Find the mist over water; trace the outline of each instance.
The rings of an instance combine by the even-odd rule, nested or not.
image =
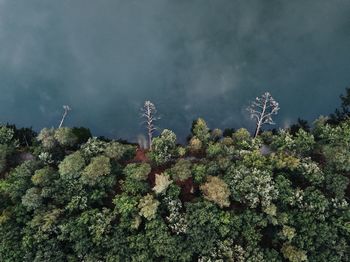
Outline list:
[[[211,128],[246,127],[252,130],[253,125],[245,110],[250,100],[268,90],[280,104],[281,109],[277,119],[278,127],[283,127],[300,117],[311,120],[322,114],[329,114],[339,103],[339,96],[350,83],[350,1],[341,0],[279,1],[185,0],[150,0],[146,1],[126,0],[49,0],[45,1],[33,0],[0,0],[0,121],[14,123],[20,126],[32,126],[37,130],[43,127],[57,126],[63,112],[62,105],[67,104],[73,107],[65,123],[69,126],[85,126],[91,128],[94,134],[133,140],[144,130],[140,124],[139,110],[145,99],[155,102],[162,119],[158,124],[160,129],[171,128],[182,140],[189,133],[192,120],[202,116]]]

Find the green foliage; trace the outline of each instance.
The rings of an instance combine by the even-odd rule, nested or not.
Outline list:
[[[73,174],[77,173],[82,170],[85,166],[85,160],[82,155],[81,152],[77,151],[72,154],[65,157],[65,159],[58,165],[60,174],[64,176],[69,174]]]
[[[179,159],[178,161],[169,171],[173,180],[178,181],[182,181],[187,179],[191,177],[191,162],[188,160],[183,159]]]
[[[345,191],[349,185],[350,181],[349,178],[339,174],[333,173],[332,173],[328,171],[328,172],[325,173],[325,186],[328,191],[336,198],[340,199],[344,198],[345,194]]]
[[[155,218],[156,217],[157,209],[159,205],[160,204],[158,200],[154,199],[153,195],[149,194],[148,194],[142,198],[141,199],[138,205],[139,210],[140,208],[139,214],[144,217],[148,220],[151,220]]]
[[[73,134],[76,136],[77,140],[77,144],[79,144],[79,145],[87,142],[92,136],[91,132],[88,128],[82,127],[74,127],[73,129],[72,127]]]
[[[192,168],[193,177],[195,182],[199,184],[200,184],[205,181],[205,179],[207,175],[207,169],[206,165],[202,164],[194,164]]]
[[[289,244],[284,244],[281,250],[285,258],[292,262],[296,262],[307,261],[307,259],[306,252],[300,250]]]
[[[293,171],[298,168],[300,164],[300,160],[294,156],[283,153],[279,152],[281,153],[273,154],[275,153],[271,154],[270,159],[272,163],[273,166],[278,169],[288,169]]]
[[[233,142],[236,148],[237,147],[239,149],[246,149],[250,148],[252,141],[251,141],[252,139],[250,134],[247,129],[241,128],[234,133],[232,135]]]
[[[88,166],[86,166],[82,173],[82,182],[87,184],[92,185],[96,184],[101,177],[109,175],[111,172],[111,167],[110,160],[108,157],[102,156],[98,156],[93,158]]]
[[[27,161],[17,167],[7,176],[5,180],[1,180],[0,187],[0,192],[5,194],[11,198],[14,202],[21,201],[22,197],[31,186],[31,178],[37,168],[38,164],[34,161]]]
[[[134,195],[146,193],[149,189],[149,185],[146,181],[151,170],[151,166],[149,164],[145,163],[131,163],[133,164],[129,164],[125,167],[123,171],[125,175],[125,180],[121,181],[121,186],[124,192],[127,192]]]
[[[294,140],[295,145],[295,149],[296,153],[303,155],[306,155],[312,151],[315,144],[314,136],[311,134],[305,131],[303,130],[305,129],[299,129],[299,130],[296,134]]]
[[[224,153],[224,149],[222,145],[219,143],[212,143],[214,144],[210,143],[206,151],[208,159],[209,158],[214,158],[219,156]]]
[[[129,145],[124,145],[120,143],[113,141],[109,143],[108,144],[104,151],[105,151],[105,155],[111,159],[116,160],[114,161],[124,160],[128,160],[133,158],[135,154],[136,149],[135,146]]]
[[[154,139],[153,149],[149,154],[151,161],[135,162],[135,146],[105,139],[90,138],[84,145],[89,136],[85,129],[85,138],[79,137],[76,129],[43,129],[37,137],[42,143],[34,143],[30,150],[39,159],[22,162],[19,153],[27,153],[28,147],[18,148],[17,137],[11,134],[11,129],[0,129],[0,168],[3,167],[0,180],[0,261],[260,261],[348,261],[350,256],[349,245],[350,233],[349,180],[350,124],[345,120],[338,125],[319,120],[311,134],[299,127],[291,134],[284,131],[274,134],[266,132],[253,140],[247,130],[241,128],[230,137],[222,138],[218,129],[210,132],[203,120],[197,120],[193,127],[193,135],[188,148],[176,145],[176,135],[167,129],[159,137]]]
[[[177,155],[180,157],[184,157],[186,154],[186,148],[185,148],[181,146],[180,145],[177,149]]]
[[[52,179],[54,179],[54,173],[55,173],[54,169],[48,166],[38,170],[37,169],[31,179],[32,183],[36,186],[48,186],[52,183]]]
[[[148,174],[149,174],[151,170],[151,166],[149,164],[145,163],[140,164],[132,163],[133,164],[129,164],[124,168],[124,172],[126,176],[127,177],[134,180],[141,180],[139,181],[145,180],[148,178]]]
[[[289,133],[285,130],[281,130],[278,135],[274,137],[272,142],[271,145],[274,149],[280,152],[287,152],[300,155],[307,155],[313,150],[315,143],[314,136],[311,134],[307,132],[302,129],[299,129],[299,130],[295,135],[294,137]]]
[[[157,137],[152,140],[152,151],[150,152],[150,156],[151,160],[155,162],[158,165],[163,165],[169,162],[176,154],[176,134],[171,131],[166,129],[161,133],[160,137]]]
[[[0,129],[0,144],[10,144],[10,143],[14,137],[14,130],[10,128],[3,126],[1,126]]]
[[[250,169],[244,166],[239,166],[231,169],[226,176],[225,179],[229,185],[232,196],[235,201],[238,201],[247,205],[251,208],[254,208],[260,205],[264,207],[268,207],[272,202],[273,200],[277,199],[278,191],[275,186],[271,173],[269,171],[256,169],[257,168]]]
[[[206,144],[209,140],[210,136],[209,128],[208,128],[206,123],[202,118],[198,118],[194,123],[193,125],[192,132],[193,136],[199,139],[202,143]]]
[[[66,127],[62,127],[60,128],[55,130],[54,137],[61,146],[66,147],[72,147],[77,144],[78,139],[71,128]]]
[[[88,158],[90,158],[98,155],[103,153],[105,151],[107,144],[106,142],[99,139],[95,137],[91,138],[89,138],[89,139],[86,143],[81,146],[81,149],[84,155]]]
[[[40,189],[35,187],[31,187],[33,188],[28,189],[26,193],[22,198],[22,203],[28,210],[32,210],[37,208],[41,206],[42,204],[42,198],[40,193]]]
[[[203,148],[203,144],[201,140],[200,139],[196,137],[192,137],[189,143],[189,148],[190,152],[195,153],[193,154],[199,153],[200,153],[200,152]]]
[[[0,144],[0,173],[6,170],[9,166],[8,159],[14,152],[14,148],[10,145],[4,144]]]
[[[223,131],[217,128],[213,130],[212,129],[210,136],[211,134],[211,139],[216,142],[220,140],[221,139],[223,135]]]
[[[41,142],[44,148],[51,149],[55,147],[57,143],[57,142],[54,136],[55,136],[55,130],[52,128],[43,128],[38,135],[37,140]]]
[[[202,255],[208,255],[214,248],[217,242],[221,239],[227,237],[231,233],[234,235],[235,232],[230,232],[230,229],[232,221],[230,215],[225,212],[220,210],[218,206],[208,201],[204,201],[206,202],[189,203],[186,205],[186,209],[188,224],[187,234],[188,238],[188,244],[192,252]]]
[[[149,191],[149,187],[150,188],[148,183],[144,181],[132,179],[133,178],[126,178],[125,180],[121,180],[120,183],[121,187],[124,193],[125,192],[134,195],[143,194]]]

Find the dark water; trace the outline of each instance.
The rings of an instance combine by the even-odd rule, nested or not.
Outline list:
[[[63,104],[69,104],[73,109],[67,120],[66,125],[89,126],[95,134],[132,139],[143,132],[139,122],[139,108],[145,99],[150,99],[156,104],[162,117],[159,127],[173,129],[182,139],[188,133],[193,119],[200,116],[205,118],[211,127],[253,127],[244,109],[250,100],[268,89],[280,103],[281,109],[277,121],[279,127],[287,126],[299,116],[311,120],[322,114],[329,114],[339,103],[338,96],[350,83],[350,1],[341,0],[285,1],[179,0],[120,1],[116,0],[48,0],[44,1],[26,0],[19,1],[0,0],[0,92],[0,122],[13,122],[21,126],[32,126],[37,129],[47,126],[58,126]]]

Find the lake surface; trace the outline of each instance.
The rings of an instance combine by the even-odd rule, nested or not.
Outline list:
[[[192,120],[202,116],[212,128],[245,127],[253,131],[253,125],[245,110],[251,100],[268,90],[280,104],[281,110],[276,119],[278,127],[285,127],[300,117],[310,120],[333,111],[339,104],[339,96],[350,83],[350,1],[278,1],[186,0],[172,1],[160,0],[138,1],[93,0],[29,1],[2,0],[0,4],[0,92],[0,121],[14,123],[20,126],[32,126],[36,129],[58,125],[63,110],[61,105],[68,104],[73,109],[67,118],[66,126],[87,126],[97,135],[134,140],[143,132],[138,111],[144,100],[153,100],[162,118],[158,123],[159,129],[168,128],[174,130],[182,141],[189,132]]]

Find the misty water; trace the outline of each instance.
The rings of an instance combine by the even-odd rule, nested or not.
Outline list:
[[[350,1],[286,1],[178,0],[121,1],[111,0],[95,1],[91,0],[31,1],[2,0],[0,4],[0,74],[1,80],[0,121],[14,123],[20,126],[32,126],[37,130],[43,127],[57,126],[63,112],[62,105],[68,104],[72,109],[66,121],[67,126],[87,126],[97,135],[134,140],[144,130],[140,124],[139,110],[144,100],[154,101],[162,118],[157,126],[174,130],[182,140],[189,132],[192,120],[202,116],[211,128],[245,127],[253,131],[253,124],[245,110],[250,100],[268,90],[280,104],[281,110],[276,119],[277,127],[285,127],[300,117],[311,121],[321,114],[330,114],[339,104],[339,96],[350,83]]]

